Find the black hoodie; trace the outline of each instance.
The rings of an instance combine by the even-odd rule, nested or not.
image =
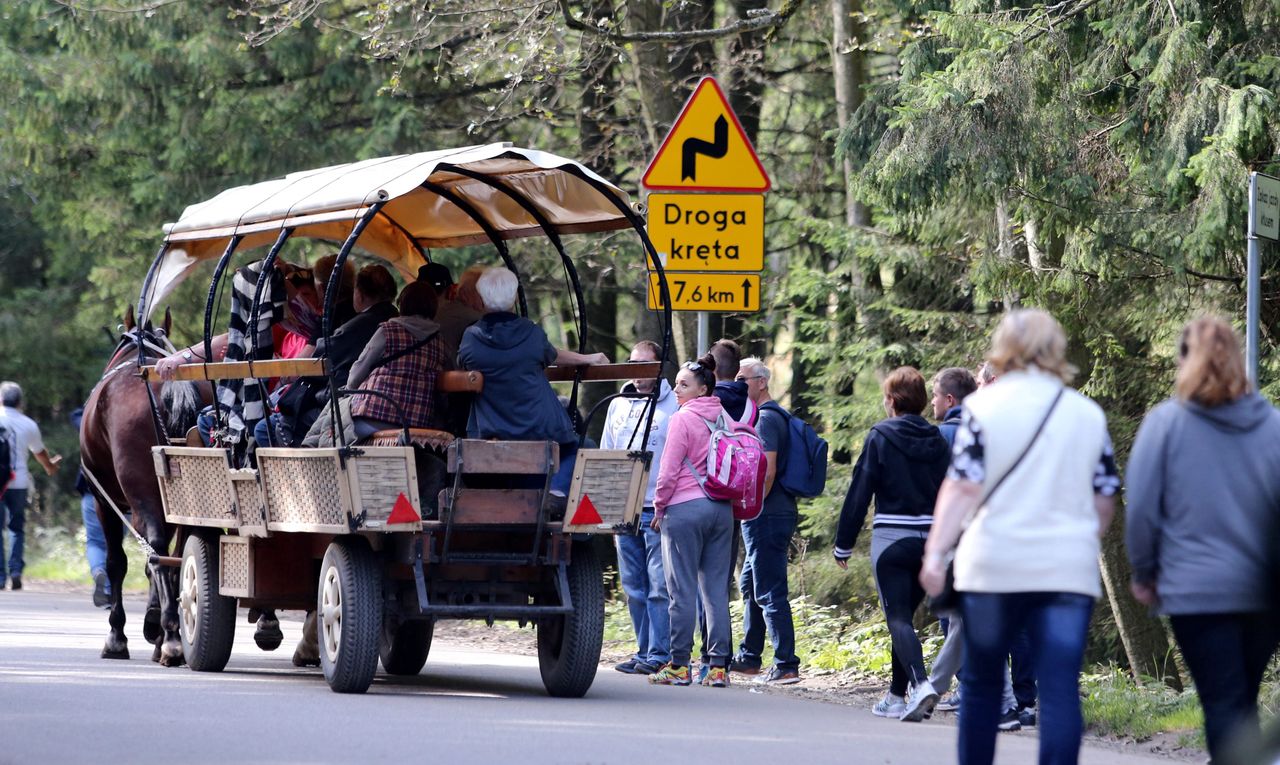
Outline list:
[[[837,557],[851,551],[862,527],[873,495],[877,503],[873,526],[929,530],[936,497],[950,461],[949,448],[937,428],[918,415],[907,414],[886,419],[872,427],[865,440],[840,516],[835,543]]]

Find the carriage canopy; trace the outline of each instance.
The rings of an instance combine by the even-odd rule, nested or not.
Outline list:
[[[498,143],[478,146],[385,157],[289,174],[283,178],[229,189],[208,200],[187,207],[177,222],[164,226],[167,249],[156,272],[147,309],[156,304],[201,261],[220,256],[233,236],[241,236],[240,250],[273,243],[281,229],[294,228],[294,235],[342,242],[355,224],[376,203],[384,204],[360,237],[360,248],[386,260],[409,279],[426,260],[423,250],[489,242],[492,236],[508,239],[544,234],[539,221],[510,195],[524,197],[559,234],[627,229],[632,225],[616,204],[630,205],[628,195],[578,162],[546,152]]]

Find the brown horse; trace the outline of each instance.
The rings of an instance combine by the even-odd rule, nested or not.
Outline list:
[[[92,483],[108,548],[107,571],[112,593],[110,631],[101,654],[102,658],[129,659],[124,627],[126,622],[122,593],[127,564],[123,546],[124,525],[111,504],[131,514],[133,527],[159,555],[168,555],[173,529],[166,523],[151,451],[161,430],[168,436],[181,436],[193,425],[202,406],[213,399],[208,384],[184,383],[146,383],[136,373],[140,358],[152,361],[172,349],[167,340],[171,317],[167,311],[162,329],[135,325],[132,306],[125,314],[125,332],[85,406],[80,435],[81,458]],[[153,566],[150,576],[149,603],[142,630],[146,640],[155,644],[152,659],[165,666],[179,666],[185,663],[179,633],[177,569]],[[153,396],[158,412],[153,413],[150,401]]]

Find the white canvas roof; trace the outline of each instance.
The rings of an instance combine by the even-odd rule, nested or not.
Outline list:
[[[155,306],[198,262],[221,255],[233,235],[245,237],[237,251],[274,243],[282,228],[295,227],[294,235],[343,242],[358,219],[376,202],[386,203],[359,238],[358,248],[386,260],[410,279],[425,260],[420,250],[488,242],[484,229],[455,203],[422,185],[429,181],[469,203],[502,238],[509,239],[542,234],[539,223],[512,198],[485,183],[440,166],[456,166],[491,178],[528,200],[561,233],[615,230],[631,225],[613,202],[579,176],[586,176],[599,182],[623,204],[630,205],[628,195],[576,161],[540,151],[502,143],[379,158],[291,174],[279,179],[229,189],[208,200],[188,207],[177,222],[164,226],[165,240],[170,246],[157,272],[147,307]]]

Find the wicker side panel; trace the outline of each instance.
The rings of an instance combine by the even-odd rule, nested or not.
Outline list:
[[[644,460],[625,450],[582,450],[577,454],[573,480],[569,494],[564,528],[564,532],[587,533],[615,533],[638,518],[642,508],[649,473]]]
[[[257,479],[257,471],[252,469],[240,469],[231,472],[231,486],[237,509],[241,535],[266,536],[266,522],[262,494]]]
[[[272,530],[293,531],[337,532],[347,530],[348,508],[349,501],[336,450],[264,449],[259,451],[259,466],[264,502],[267,508],[268,528]]]
[[[224,596],[245,597],[253,597],[253,580],[250,538],[223,536],[220,540],[219,569],[219,593]]]
[[[199,449],[180,447],[157,447],[161,453],[157,458],[157,474],[162,493],[166,518],[169,522],[190,525],[235,528],[238,524],[232,497],[226,453],[219,449]]]

